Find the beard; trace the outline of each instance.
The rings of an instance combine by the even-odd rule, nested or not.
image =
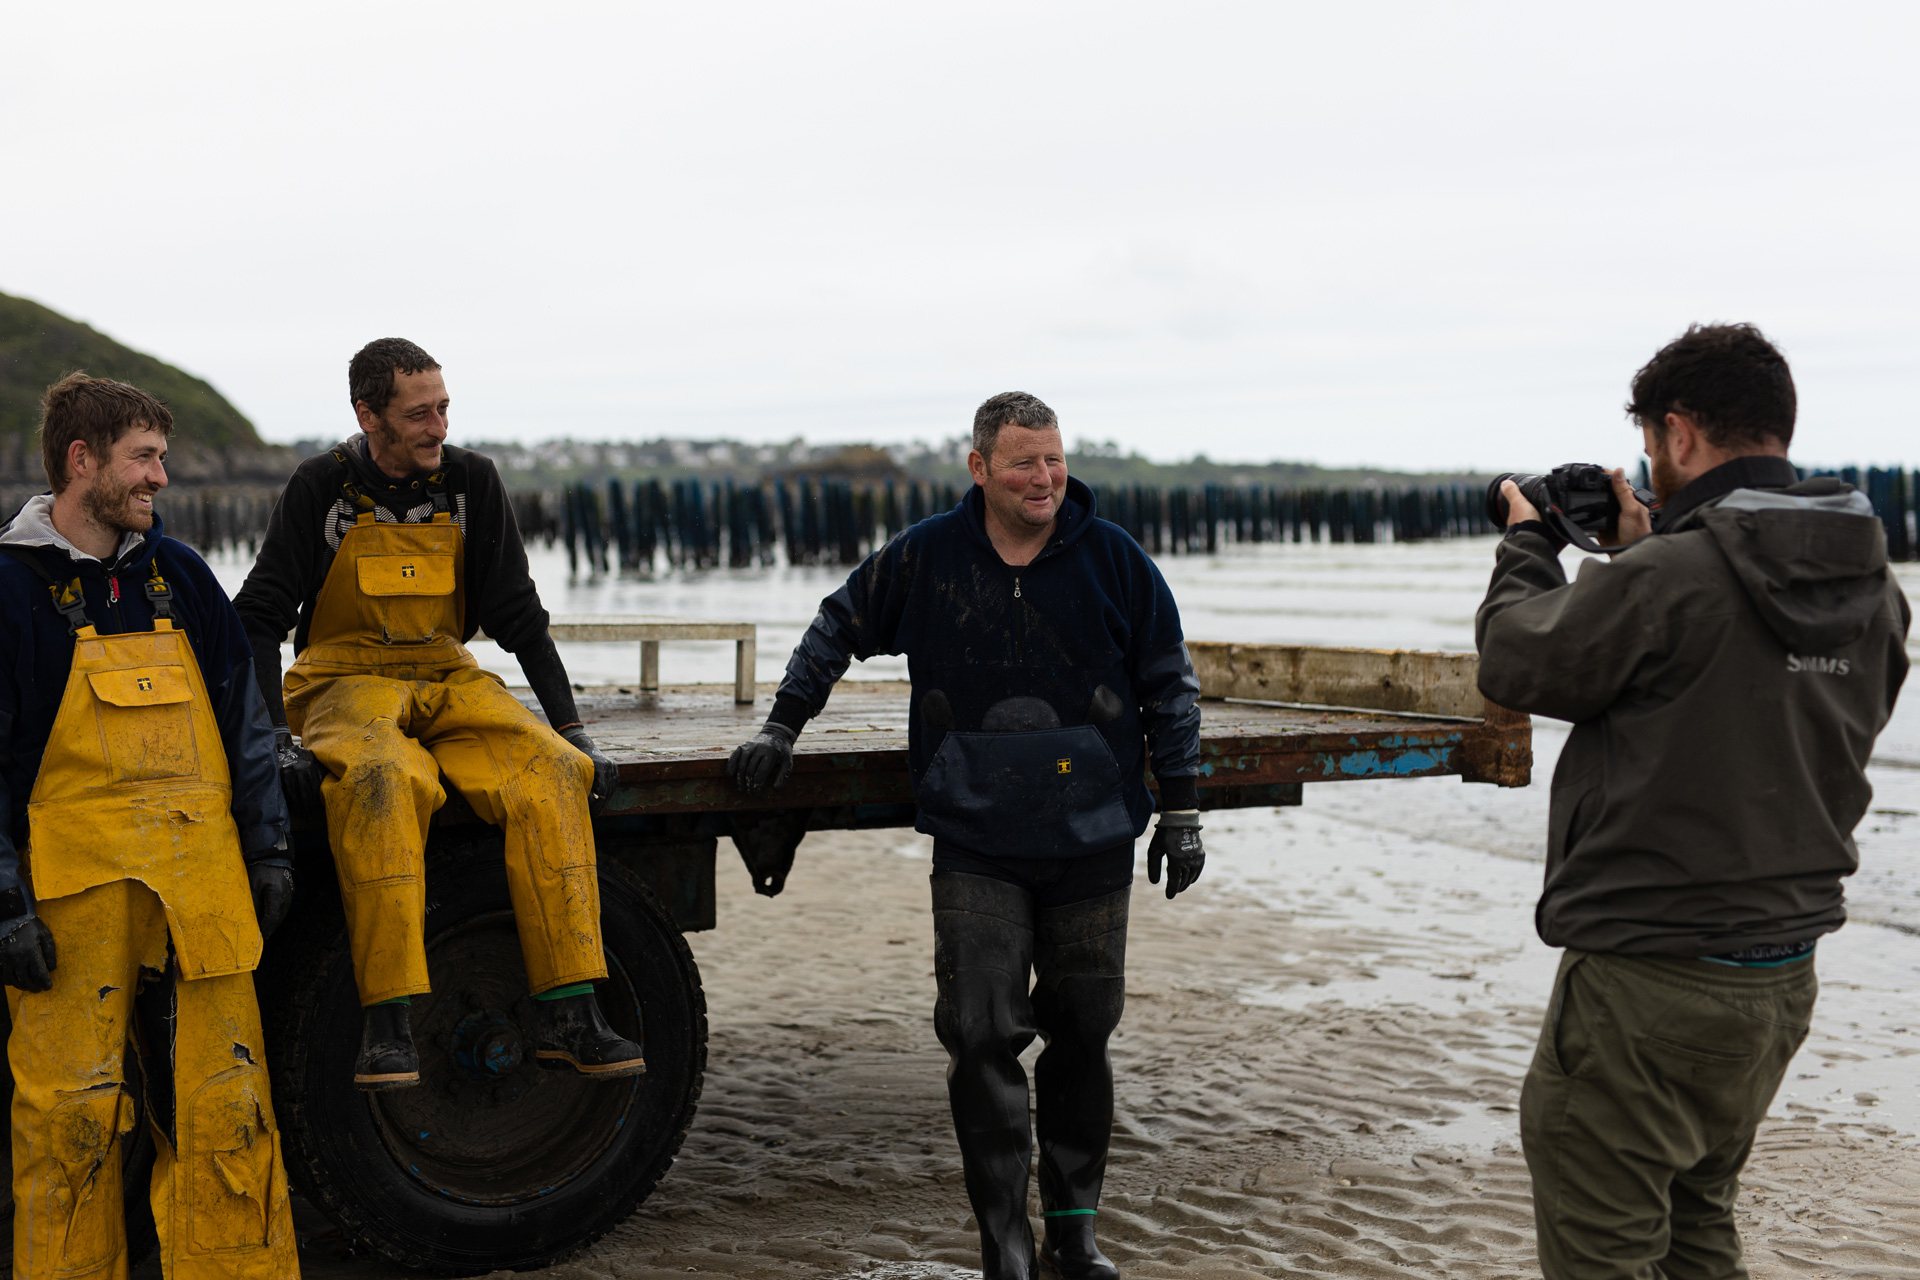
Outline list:
[[[153,491],[115,479],[110,473],[103,473],[98,480],[82,497],[82,506],[89,517],[102,526],[124,533],[143,533],[151,529],[154,520],[151,508],[135,509],[130,500],[136,492],[147,493]]]
[[[1664,447],[1649,457],[1649,477],[1651,486],[1659,502],[1663,504],[1670,500],[1684,485],[1676,466]]]

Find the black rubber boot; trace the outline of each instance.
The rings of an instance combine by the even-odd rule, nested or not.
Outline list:
[[[947,1085],[968,1195],[981,1234],[983,1280],[1029,1280],[1039,1274],[1027,1204],[1032,1143],[1026,1074],[1017,1057],[1036,1035],[1027,985],[1033,946],[1031,895],[1023,888],[984,876],[941,872],[931,877],[935,925],[936,1033],[950,1056]]]
[[[1034,1008],[1036,1025],[1047,1043],[1035,1066],[1040,1195],[1043,1211],[1046,1261],[1068,1280],[1116,1280],[1120,1272],[1095,1244],[1096,1213],[1107,1161],[1113,1114],[1113,1075],[1107,1044],[1124,1006],[1124,967],[1129,891],[1123,891],[1039,912],[1036,923]]]
[[[642,1047],[614,1032],[605,1021],[594,994],[590,992],[548,1001],[534,1001],[542,1014],[535,1054],[541,1068],[556,1070],[570,1069],[595,1078],[618,1078],[645,1073]]]
[[[355,1086],[365,1091],[381,1091],[412,1087],[420,1082],[418,1054],[411,1035],[408,1004],[384,1003],[364,1008],[362,1047],[355,1063]]]

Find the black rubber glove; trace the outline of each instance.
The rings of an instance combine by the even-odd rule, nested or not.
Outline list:
[[[53,982],[52,974],[57,964],[54,938],[47,926],[37,917],[29,917],[0,940],[0,983],[30,992],[44,992],[51,989]]]
[[[768,787],[777,790],[783,786],[793,768],[793,747],[798,735],[796,730],[770,719],[754,736],[734,750],[728,760],[727,771],[743,790],[752,793]]]
[[[583,726],[575,725],[561,732],[563,739],[589,758],[593,765],[594,773],[589,809],[591,814],[596,816],[603,812],[611,798],[618,781],[618,766],[596,746]]]
[[[1193,884],[1199,877],[1205,865],[1205,853],[1201,838],[1200,814],[1196,809],[1161,813],[1148,852],[1149,883],[1159,884],[1163,858],[1167,867],[1166,896],[1170,899]]]
[[[263,939],[271,936],[289,913],[294,894],[294,877],[291,868],[276,865],[256,863],[248,865],[248,876],[257,920]]]
[[[289,725],[276,725],[275,730],[275,748],[280,778],[290,817],[305,823],[324,824],[324,807],[321,790],[321,782],[326,773],[312,753],[294,742]]]

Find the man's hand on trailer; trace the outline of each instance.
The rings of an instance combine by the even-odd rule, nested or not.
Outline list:
[[[596,746],[582,725],[575,724],[560,732],[561,737],[590,759],[595,770],[590,801],[590,813],[596,816],[603,812],[609,801],[618,779],[618,766]]]
[[[1166,895],[1170,899],[1190,886],[1198,879],[1205,865],[1205,853],[1201,837],[1200,815],[1196,809],[1161,813],[1148,852],[1149,883],[1159,884],[1163,860],[1167,871]]]
[[[275,749],[281,784],[290,815],[302,821],[323,821],[325,816],[320,783],[326,774],[311,751],[295,743],[290,727],[284,724],[275,726]]]
[[[757,734],[733,751],[728,760],[727,771],[746,792],[756,792],[764,788],[778,789],[784,785],[793,767],[793,748],[798,732],[776,721],[768,721]]]

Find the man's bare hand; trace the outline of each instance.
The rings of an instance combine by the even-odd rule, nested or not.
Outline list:
[[[1595,541],[1602,546],[1623,548],[1651,534],[1652,511],[1640,501],[1627,479],[1623,468],[1616,468],[1609,472],[1613,491],[1620,508],[1620,514],[1615,528],[1609,536],[1596,537]]]
[[[1501,493],[1507,504],[1507,527],[1531,520],[1538,521],[1542,519],[1541,513],[1521,492],[1516,482],[1508,480],[1501,484]]]

